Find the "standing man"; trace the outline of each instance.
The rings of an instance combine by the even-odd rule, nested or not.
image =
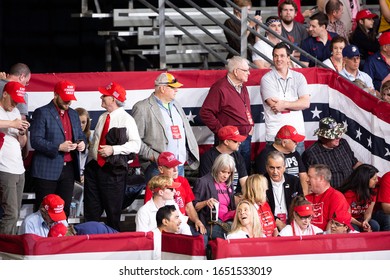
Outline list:
[[[28,85],[31,77],[31,72],[29,68],[26,64],[22,63],[17,63],[12,66],[11,67],[8,74],[6,75],[6,79],[4,79],[0,80],[0,93],[2,93],[4,88],[5,84],[9,81],[19,82],[21,84],[25,87]],[[21,115],[23,120],[25,120],[28,115],[28,96],[26,92],[24,98],[25,102],[23,103],[19,103],[16,107],[19,111]]]
[[[267,144],[272,145],[278,130],[285,125],[293,125],[300,135],[305,135],[304,119],[302,110],[309,108],[310,104],[310,95],[308,90],[306,78],[300,73],[290,69],[289,70],[291,50],[285,43],[278,43],[273,50],[273,54],[274,68],[262,77],[261,82],[261,96],[263,101],[266,131],[265,138]],[[300,142],[297,147],[297,152],[302,153],[304,149],[304,142]]]
[[[337,189],[352,172],[355,168],[361,164],[356,158],[348,143],[342,136],[346,131],[346,129],[342,123],[337,123],[335,119],[329,117],[325,117],[319,121],[319,129],[315,130],[314,135],[318,135],[318,140],[303,153],[302,159],[307,169],[310,165],[319,164],[323,164],[329,166],[332,174],[331,179],[331,186]]]
[[[311,35],[302,42],[301,47],[306,52],[314,57],[318,60],[323,61],[327,59],[331,56],[330,44],[333,37],[337,36],[337,34],[332,32],[327,32],[327,26],[329,21],[327,15],[321,12],[319,12],[310,17],[309,34]],[[309,58],[304,55],[300,55],[300,60],[309,67],[313,67],[317,64]]]
[[[34,182],[36,194],[36,209],[38,209],[40,203],[47,194],[56,194],[62,198],[65,202],[64,212],[69,216],[70,203],[72,199],[75,180],[80,181],[79,152],[84,150],[86,141],[77,112],[70,107],[72,101],[76,99],[75,94],[75,85],[71,82],[63,80],[57,83],[54,89],[54,99],[48,104],[35,110],[33,114],[33,120],[30,131],[31,145],[34,150],[31,172]]]
[[[84,214],[87,221],[98,221],[105,210],[107,217],[107,225],[119,231],[119,226],[128,169],[128,162],[130,159],[127,155],[139,153],[141,142],[135,121],[123,108],[126,97],[126,92],[124,88],[115,82],[109,84],[106,88],[100,87],[97,89],[102,93],[101,100],[102,100],[101,107],[107,110],[99,118],[94,131],[94,135],[89,150],[89,157],[90,161],[86,165],[84,173],[85,178],[84,187]],[[115,159],[118,159],[118,164],[115,163]],[[112,137],[114,141],[109,141]]]
[[[301,23],[294,20],[297,14],[298,10],[297,5],[294,0],[285,0],[279,4],[278,9],[282,23],[282,36],[289,40],[292,43],[297,46],[300,46],[302,41],[308,37],[308,33],[305,26]]]
[[[327,31],[333,32],[343,37],[348,41],[349,39],[349,31],[348,33],[344,24],[341,20],[343,13],[343,3],[339,0],[329,0],[325,7],[325,11],[328,17],[329,22],[327,27]]]
[[[254,126],[254,122],[252,118],[250,98],[245,84],[248,80],[250,73],[249,63],[247,59],[237,56],[235,56],[228,60],[227,70],[228,69],[227,76],[220,79],[212,85],[206,98],[200,110],[200,116],[205,125],[215,134],[215,145],[219,144],[218,133],[219,129],[228,125],[238,127],[239,134],[247,137],[245,141],[241,143],[239,151],[244,158],[246,165],[247,173],[251,174],[251,142]]]
[[[327,165],[319,164],[309,166],[308,173],[308,182],[310,194],[306,195],[306,199],[312,203],[313,205],[314,214],[311,223],[325,231],[330,230],[330,221],[335,217],[339,216],[346,211],[349,212],[349,205],[343,194],[332,187],[330,183],[332,175],[330,169]]]
[[[348,34],[350,33],[353,28],[354,30],[353,26],[357,26],[355,20],[357,12],[361,10],[360,5],[361,0],[340,0],[343,4],[343,11],[342,15],[341,20],[345,25]],[[330,0],[317,0],[317,4],[318,8],[321,12],[325,12],[326,3]]]
[[[266,166],[267,173],[264,175],[268,181],[268,189],[266,192],[267,200],[274,215],[276,225],[279,231],[283,229],[289,221],[288,221],[290,205],[294,197],[303,193],[299,178],[293,175],[285,173],[285,158],[282,152],[277,151],[273,151],[268,154]]]
[[[182,164],[178,166],[178,171],[180,176],[184,176],[184,163],[187,162],[190,168],[197,169],[199,165],[199,152],[197,142],[185,113],[181,106],[175,99],[178,90],[183,84],[179,83],[171,73],[161,73],[155,81],[155,92],[148,98],[138,102],[133,106],[132,113],[138,128],[139,134],[141,138],[141,148],[139,154],[139,159],[145,171],[145,179],[147,183],[151,177],[159,174],[157,163],[157,159],[162,152],[167,151],[171,152]]]
[[[0,205],[3,209],[4,213],[0,222],[0,234],[16,234],[16,224],[19,217],[25,180],[24,173],[25,171],[22,158],[21,149],[26,145],[27,139],[26,133],[29,126],[28,122],[21,119],[21,115],[19,111],[15,106],[19,103],[25,103],[24,97],[25,89],[23,85],[17,82],[7,82],[5,86],[0,99]]]

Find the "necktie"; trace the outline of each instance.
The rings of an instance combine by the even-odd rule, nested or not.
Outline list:
[[[101,145],[106,145],[106,136],[108,132],[109,128],[110,120],[110,116],[111,115],[107,114],[104,126],[103,127],[102,133],[100,137],[99,145],[98,150],[99,150]],[[104,157],[100,156],[99,152],[97,155],[97,161],[100,167],[101,167],[105,164],[105,160],[106,161]]]

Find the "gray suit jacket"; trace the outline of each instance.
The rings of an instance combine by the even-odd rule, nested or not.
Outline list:
[[[160,153],[166,151],[168,141],[165,129],[165,125],[163,116],[154,96],[153,92],[149,98],[139,101],[133,106],[132,115],[136,122],[141,140],[141,147],[139,153],[139,160],[143,167],[146,168],[152,158],[157,159]],[[188,158],[187,157],[188,165],[193,169],[197,169],[199,165],[199,153],[198,144],[194,135],[191,127],[181,106],[178,102],[173,101],[173,104],[177,109],[183,120],[186,138],[186,143]]]

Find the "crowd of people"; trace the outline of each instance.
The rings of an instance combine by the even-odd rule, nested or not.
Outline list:
[[[0,196],[3,213],[0,225],[0,234],[17,234],[16,223],[19,217],[25,178],[25,170],[22,150],[28,140],[34,150],[31,171],[36,197],[35,212],[25,218],[19,230],[19,234],[32,233],[45,237],[82,234],[113,233],[121,231],[120,222],[130,161],[138,157],[146,183],[145,204],[138,210],[135,221],[137,231],[153,231],[158,241],[161,231],[190,235],[203,235],[206,245],[208,240],[218,238],[267,238],[281,236],[297,236],[327,233],[353,233],[390,230],[390,171],[379,179],[377,167],[358,160],[344,136],[348,128],[330,116],[321,119],[316,131],[305,131],[303,113],[310,105],[310,94],[305,76],[291,69],[291,56],[298,57],[310,67],[316,64],[292,50],[271,33],[266,36],[275,45],[264,52],[273,63],[254,63],[261,68],[272,67],[260,80],[260,93],[264,108],[266,146],[252,163],[251,145],[255,122],[252,117],[251,102],[246,83],[250,74],[250,63],[248,59],[232,55],[227,64],[227,74],[212,85],[198,115],[214,135],[215,145],[200,156],[197,141],[182,107],[174,98],[182,85],[170,72],[161,73],[154,81],[154,92],[147,98],[136,103],[130,114],[124,110],[126,90],[116,81],[97,89],[101,94],[101,106],[105,111],[99,118],[92,134],[90,129],[91,121],[87,112],[84,108],[71,109],[71,102],[76,100],[76,85],[69,81],[60,81],[53,86],[53,98],[48,104],[34,110],[30,127],[26,111],[27,97],[25,89],[32,75],[28,66],[21,63],[15,64],[4,78],[0,101]],[[390,72],[390,34],[383,31],[378,40],[378,50],[365,48],[358,44],[362,35],[374,40],[372,20],[377,17],[368,10],[359,10],[338,0],[331,0],[319,7],[320,12],[309,11],[309,29],[302,28],[303,23],[293,20],[299,12],[296,1],[286,0],[279,3],[279,15],[266,20],[266,25],[275,32],[322,61],[351,81],[359,79],[364,83],[369,92],[387,102],[390,95],[390,84],[386,77]],[[68,224],[75,182],[84,188],[84,223],[73,226]],[[199,175],[192,187],[186,177],[185,168],[197,170]],[[308,148],[304,144],[305,136],[311,133],[318,136],[318,140]],[[341,19],[345,8],[349,9],[350,25]],[[251,1],[235,1],[240,7],[251,6]],[[360,70],[362,53],[364,57],[366,73]],[[107,218],[107,225],[99,223],[104,211]],[[253,61],[260,60],[253,54]]]

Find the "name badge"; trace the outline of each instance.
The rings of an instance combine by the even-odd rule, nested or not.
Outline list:
[[[251,114],[247,108],[246,112],[247,118],[250,125],[254,125],[253,119]]]
[[[171,130],[173,138],[174,139],[181,139],[182,137],[180,131],[180,129],[178,125],[173,125],[171,126]]]

